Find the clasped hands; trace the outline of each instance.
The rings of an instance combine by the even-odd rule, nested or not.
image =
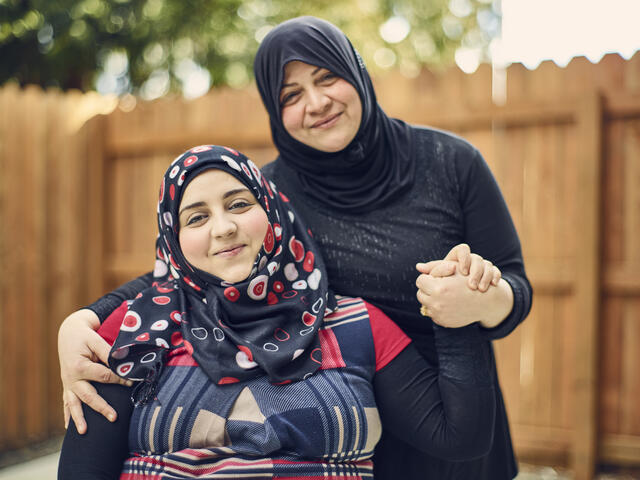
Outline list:
[[[432,319],[438,325],[449,328],[459,328],[477,321],[484,327],[493,328],[502,321],[510,309],[505,313],[503,307],[497,312],[494,308],[505,302],[496,302],[496,296],[500,296],[499,289],[510,288],[501,278],[501,271],[489,261],[471,252],[468,244],[459,244],[451,249],[444,259],[417,264],[416,268],[420,273],[416,280],[417,298],[422,307],[421,312]]]

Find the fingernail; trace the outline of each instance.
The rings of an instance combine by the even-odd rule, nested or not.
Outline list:
[[[471,287],[475,289],[476,288],[478,287],[478,283],[474,281],[471,282]]]
[[[111,422],[114,422],[116,418],[116,415],[114,413],[110,413],[108,416],[108,420]]]

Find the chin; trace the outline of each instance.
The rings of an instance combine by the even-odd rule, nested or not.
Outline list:
[[[328,153],[335,153],[344,150],[348,146],[350,142],[333,142],[327,143],[317,144],[314,148],[320,151]]]
[[[238,283],[243,281],[247,279],[251,272],[251,267],[247,270],[243,270],[242,272],[237,272],[229,273],[226,275],[216,275],[223,280],[229,283]]]

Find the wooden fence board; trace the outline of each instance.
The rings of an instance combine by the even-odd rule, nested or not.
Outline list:
[[[5,421],[0,434],[2,440],[1,445],[5,448],[9,448],[21,432],[19,426],[21,422],[19,407],[20,403],[19,399],[23,393],[17,369],[7,367],[18,364],[20,347],[19,335],[20,331],[16,324],[18,318],[23,318],[16,289],[18,278],[18,256],[15,250],[21,239],[15,226],[20,224],[20,211],[8,207],[15,203],[22,181],[21,164],[13,161],[19,154],[18,143],[8,140],[16,138],[18,130],[15,116],[19,109],[18,88],[12,84],[3,89],[3,107],[0,111],[2,118],[2,171],[12,173],[0,176],[2,200],[1,204],[3,232],[0,252],[4,275],[0,276],[1,287],[0,295],[3,314],[0,326],[5,344],[0,351],[2,361],[0,365],[2,384],[2,396],[0,404]]]
[[[576,296],[578,300],[577,313],[581,323],[576,331],[577,347],[576,352],[575,407],[574,446],[572,453],[572,467],[576,479],[591,479],[594,473],[596,456],[596,434],[597,368],[598,354],[596,336],[600,306],[600,299],[598,290],[600,270],[600,235],[599,231],[601,196],[602,108],[602,101],[598,92],[591,92],[581,103],[579,128],[581,140],[581,167],[578,173],[578,181],[581,186],[578,195],[580,208],[579,227],[579,241],[576,246],[577,260]]]
[[[601,391],[600,398],[600,421],[599,426],[602,435],[620,433],[620,419],[622,394],[619,387],[622,382],[622,351],[621,346],[624,341],[622,323],[624,300],[618,297],[612,297],[603,302],[603,316],[607,322],[602,322],[600,327],[601,345],[603,353],[600,368]]]

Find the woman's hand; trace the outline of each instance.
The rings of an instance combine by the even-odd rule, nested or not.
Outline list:
[[[492,328],[498,325],[510,313],[513,303],[513,293],[507,282],[501,279],[496,287],[491,287],[488,291],[472,290],[467,286],[467,278],[458,272],[446,277],[436,277],[426,274],[420,275],[416,282],[418,288],[417,297],[428,315],[436,324],[449,328],[457,328],[465,326],[477,321],[485,328]]]
[[[425,263],[419,263],[416,267],[420,273],[415,284],[418,288],[417,297],[422,306],[421,312],[439,325],[450,328],[463,327],[478,320],[484,328],[492,328],[498,325],[507,317],[513,306],[513,293],[508,283],[501,279],[501,271],[491,263],[476,254],[472,254],[468,245],[460,244],[453,248],[444,259]]]
[[[501,278],[501,273],[499,269],[489,261],[484,259],[479,255],[471,253],[469,245],[463,243],[452,248],[443,260],[436,260],[425,263],[417,263],[416,268],[421,274],[429,274],[435,277],[443,277],[452,275],[457,271],[463,275],[468,276],[467,283],[468,287],[474,290],[478,289],[481,292],[486,292],[491,285],[497,286]]]
[[[109,344],[96,333],[100,325],[99,320],[95,313],[88,309],[84,309],[73,313],[66,318],[59,329],[58,338],[58,349],[63,387],[63,398],[65,429],[68,425],[70,416],[74,420],[77,430],[81,434],[86,433],[86,424],[81,406],[81,402],[85,403],[111,421],[116,421],[116,412],[97,393],[89,381],[96,381],[102,383],[117,383],[130,386],[130,382],[120,378],[104,365],[100,364],[98,359],[107,364],[110,348]]]

